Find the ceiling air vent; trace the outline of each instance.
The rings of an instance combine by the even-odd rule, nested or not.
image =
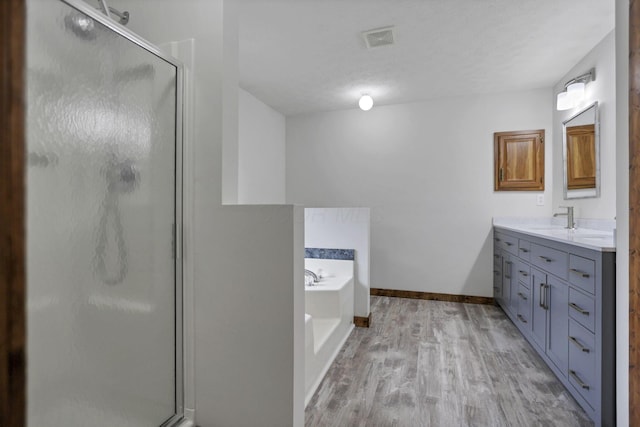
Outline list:
[[[366,31],[362,32],[363,37],[365,41],[366,45],[368,49],[394,44],[393,26],[388,26],[390,27],[379,28]]]

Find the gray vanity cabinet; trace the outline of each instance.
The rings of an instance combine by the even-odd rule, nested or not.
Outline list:
[[[539,270],[532,268],[531,270],[532,282],[532,308],[531,331],[531,338],[538,347],[537,351],[545,351],[546,347],[547,323],[547,311],[545,307],[545,303],[547,276],[546,274]]]
[[[568,362],[568,312],[569,290],[568,286],[560,280],[537,269],[532,268],[533,292],[532,317],[531,321],[530,340],[538,347],[537,351],[543,351],[554,364],[561,374],[566,378]]]
[[[494,231],[494,299],[577,401],[598,426],[615,426],[615,252],[599,251],[497,227]]]

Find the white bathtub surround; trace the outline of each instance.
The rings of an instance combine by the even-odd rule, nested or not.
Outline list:
[[[365,318],[369,317],[370,269],[370,209],[366,207],[343,207],[339,208],[305,208],[305,248],[330,248],[355,249],[354,270],[354,315]]]
[[[324,273],[316,285],[305,285],[305,407],[308,404],[327,371],[353,329],[354,301],[354,282],[353,278],[354,262],[345,260],[307,259],[305,261],[305,269],[312,270],[317,276],[320,270]]]
[[[565,243],[569,243],[590,249],[607,252],[616,250],[614,231],[616,224],[616,220],[600,219],[576,219],[576,229],[565,229],[566,219],[562,217],[544,218],[520,218],[498,217],[493,219],[494,226],[512,230]]]

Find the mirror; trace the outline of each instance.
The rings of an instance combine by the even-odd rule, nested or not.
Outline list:
[[[563,122],[563,155],[564,177],[564,199],[588,198],[599,197],[600,193],[599,134],[598,109],[598,103],[595,102]]]

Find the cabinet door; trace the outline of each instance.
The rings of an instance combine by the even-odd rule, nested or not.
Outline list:
[[[547,346],[546,351],[547,355],[566,377],[568,366],[568,306],[569,296],[568,285],[552,276],[548,276],[547,283],[547,301],[546,305],[548,314]]]
[[[514,279],[514,275],[515,271],[513,263],[513,259],[511,255],[503,255],[503,271],[502,290],[503,308],[507,309],[512,315],[514,312],[512,309],[512,295],[511,291],[512,287],[512,282]]]
[[[532,337],[534,341],[543,352],[546,347],[547,313],[545,302],[546,288],[547,279],[546,274],[536,269],[532,268],[531,271],[531,287],[532,300],[531,327]]]
[[[499,191],[544,191],[544,130],[533,130],[530,131],[498,132],[494,134],[494,190]]]

